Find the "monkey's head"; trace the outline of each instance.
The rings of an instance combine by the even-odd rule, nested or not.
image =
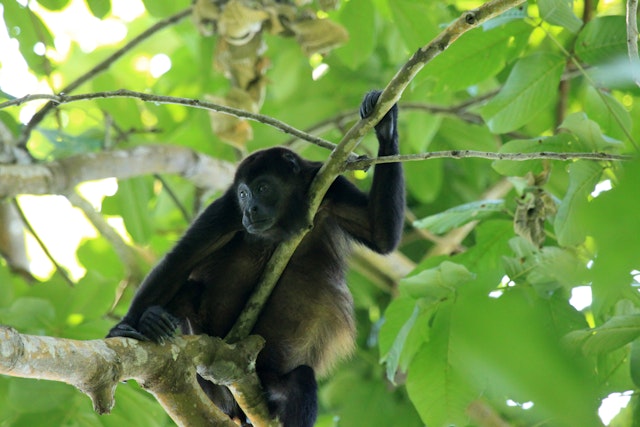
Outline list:
[[[270,149],[259,151],[247,157],[239,166],[235,176],[233,187],[238,205],[242,214],[242,224],[247,232],[257,237],[279,241],[285,239],[305,225],[308,203],[306,199],[307,191],[310,183],[318,169],[318,164],[307,161],[288,149],[276,147]]]

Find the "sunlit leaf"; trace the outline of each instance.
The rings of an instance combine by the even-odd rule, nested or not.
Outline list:
[[[565,64],[565,58],[559,55],[550,53],[537,53],[524,58],[518,61],[511,72],[505,84],[496,97],[491,100],[481,111],[482,116],[491,130],[496,133],[503,133],[517,129],[534,119],[536,115],[554,103],[558,92],[558,86]]]
[[[577,33],[580,29],[582,25],[582,20],[577,17],[573,11],[573,0],[539,0],[538,2],[541,18],[552,24],[561,26],[573,33]]]

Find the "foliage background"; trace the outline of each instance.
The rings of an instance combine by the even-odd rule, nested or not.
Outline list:
[[[406,163],[409,218],[400,251],[414,267],[404,280],[393,284],[355,267],[348,280],[356,301],[359,337],[358,354],[322,383],[320,425],[358,426],[484,425],[480,413],[488,411],[511,425],[601,425],[596,411],[609,393],[627,393],[631,402],[610,425],[640,425],[637,392],[640,382],[640,303],[638,288],[640,236],[637,161],[615,162],[529,160],[522,162],[448,158]],[[426,66],[402,96],[400,129],[403,154],[443,150],[473,150],[510,153],[543,151],[637,153],[638,88],[627,52],[624,2],[539,0],[464,35],[448,50]],[[366,90],[384,87],[415,49],[426,44],[463,11],[482,4],[476,1],[348,0],[328,15],[349,30],[350,42],[325,57],[306,58],[294,40],[266,35],[270,65],[263,112],[303,130],[355,108]],[[28,333],[83,339],[100,339],[127,307],[134,288],[129,285],[122,300],[112,309],[119,284],[140,280],[125,268],[108,241],[100,235],[85,237],[77,248],[63,236],[47,242],[55,258],[72,260],[62,267],[73,270],[73,252],[86,273],[71,274],[76,286],[70,287],[59,273],[46,274],[34,283],[11,271],[8,261],[0,259],[0,322]],[[47,117],[29,138],[27,149],[39,161],[143,144],[179,144],[232,163],[238,159],[238,148],[222,142],[212,133],[209,115],[200,110],[121,99],[105,99],[66,105]],[[87,33],[101,21],[125,22],[126,38],[92,49],[73,38],[64,55],[49,11],[65,14],[86,4],[80,0],[1,1],[7,31],[42,91],[55,93],[155,22],[189,6],[190,1],[144,2],[144,10],[128,23],[112,14],[117,2],[86,0]],[[188,18],[153,36],[78,89],[78,93],[125,89],[192,98],[225,94],[230,84],[213,66],[214,38],[201,36]],[[146,271],[178,238],[201,205],[202,193],[185,179],[167,175],[118,180],[111,195],[95,200],[96,208],[117,227],[140,256],[140,269]],[[95,416],[86,397],[66,385],[2,377],[0,381],[0,426],[172,425],[150,396],[131,383],[118,387],[116,408],[110,416]],[[0,110],[1,128],[16,139],[33,110],[33,103]],[[246,151],[287,143],[290,138],[268,126],[255,124]],[[336,142],[356,116],[350,116],[342,123],[331,121],[321,136]],[[148,64],[158,53],[169,56],[172,68],[157,77],[151,74]],[[0,97],[9,100],[26,94],[7,76],[0,81]],[[294,145],[306,157],[323,160],[329,152],[306,143]],[[47,210],[48,198],[29,212],[31,197],[18,198],[28,218]],[[72,228],[74,224],[50,217],[42,228]],[[575,308],[576,289],[592,298]],[[368,138],[359,153],[370,153],[376,142]],[[311,72],[321,64],[329,70],[315,80]],[[350,176],[366,187],[369,176],[359,173]],[[2,62],[0,72],[14,65]]]

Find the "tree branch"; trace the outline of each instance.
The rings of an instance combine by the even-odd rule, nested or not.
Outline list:
[[[168,96],[156,95],[124,89],[119,90],[73,95],[33,94],[0,103],[0,109],[18,105],[35,100],[49,100],[48,105],[60,105],[75,102],[103,98],[130,98],[139,99],[146,102],[152,102],[158,104],[167,104],[182,105],[205,110],[218,112],[268,125],[281,131],[312,143],[321,147],[333,150],[336,145],[326,140],[314,136],[293,127],[281,121],[265,115],[253,113],[240,109],[226,106],[203,100]]]
[[[566,161],[575,159],[605,161],[618,161],[631,160],[632,156],[624,155],[611,154],[600,152],[589,153],[587,152],[572,152],[568,153],[558,152],[511,153],[504,153],[486,152],[471,150],[450,150],[446,151],[438,151],[419,154],[385,156],[372,159],[370,158],[358,159],[353,161],[349,161],[344,165],[343,170],[365,170],[376,164],[403,162],[420,161],[432,159],[445,158],[459,159],[468,158],[480,158],[492,160],[502,160],[523,161],[541,159]]]
[[[627,38],[628,54],[631,64],[636,85],[640,86],[640,59],[638,51],[638,29],[637,22],[638,0],[627,0],[626,9],[626,20]]]
[[[233,346],[225,344],[221,339],[204,335],[177,337],[168,343],[158,344],[122,338],[113,338],[102,340],[83,341],[19,334],[14,328],[0,327],[0,374],[18,377],[58,381],[73,385],[91,398],[95,411],[101,414],[109,413],[114,405],[114,391],[119,382],[134,379],[155,396],[158,401],[177,424],[183,426],[203,426],[238,427],[212,403],[197,383],[195,371],[207,373],[212,380],[232,385],[251,377],[257,378],[253,369],[257,355],[263,346],[264,340],[254,335]],[[268,419],[268,410],[265,406],[260,408],[262,413],[248,413],[249,419]],[[250,390],[245,388],[245,393],[249,399],[258,400],[262,398],[260,388]],[[274,425],[267,421],[256,425]]]
[[[192,181],[199,187],[216,190],[225,190],[231,183],[235,168],[231,163],[215,159],[181,146],[157,144],[137,146],[131,149],[78,155],[42,164],[20,165],[22,164],[6,165],[0,164],[0,197],[13,197],[20,194],[68,194],[81,182],[109,177],[126,178],[160,172],[178,174]]]

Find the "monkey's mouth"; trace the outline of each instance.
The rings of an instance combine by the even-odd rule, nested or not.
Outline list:
[[[259,220],[251,220],[243,221],[243,224],[247,232],[254,234],[260,234],[265,232],[269,230],[273,225],[273,221],[269,219],[265,219]]]

